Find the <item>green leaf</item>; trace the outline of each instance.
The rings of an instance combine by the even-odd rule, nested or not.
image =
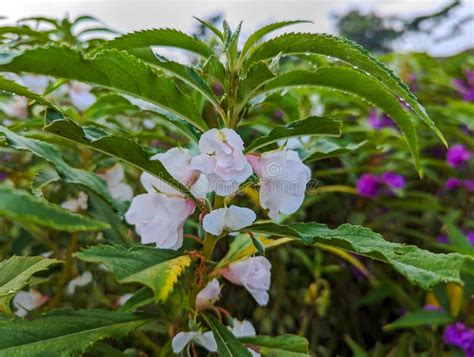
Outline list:
[[[110,227],[106,223],[73,213],[58,206],[28,194],[24,191],[16,190],[4,185],[0,185],[0,216],[5,217],[13,221],[37,225],[61,231],[73,232],[86,231],[97,231]]]
[[[124,336],[130,332],[152,320],[149,316],[139,315],[123,312],[115,312],[91,309],[74,311],[70,310],[62,310],[52,311],[39,317],[32,321],[25,320],[13,321],[4,325],[0,324],[0,357],[14,356],[18,357],[51,356],[79,356],[89,347],[98,341],[108,338],[116,339]]]
[[[422,326],[426,326],[430,327],[434,326],[443,325],[450,323],[453,319],[446,311],[426,310],[416,310],[418,311],[409,312],[404,315],[393,322],[384,326],[384,330],[389,331],[399,329],[412,328],[416,328]]]
[[[355,152],[361,149],[374,147],[367,140],[357,143],[343,143],[333,140],[322,138],[312,145],[314,152],[308,155],[304,160],[306,162],[311,162],[324,159],[330,158],[349,153]]]
[[[0,75],[0,91],[4,91],[29,98],[34,100],[39,103],[43,104],[49,107],[53,108],[58,111],[60,111],[60,109],[47,99],[41,95],[33,92],[26,87],[19,84],[12,80],[7,79]]]
[[[35,274],[49,270],[53,266],[62,262],[60,260],[43,258],[38,256],[34,257],[23,257],[15,256],[1,262],[0,263],[0,312],[6,312],[11,313],[10,306],[11,299],[19,292],[30,284],[31,279]]]
[[[272,336],[251,336],[239,337],[239,340],[247,345],[255,346],[259,346],[258,352],[264,356],[300,357],[309,356],[308,343],[307,338],[295,335],[287,334],[274,337]]]
[[[61,153],[53,146],[47,143],[35,139],[31,139],[17,134],[4,127],[0,126],[0,133],[4,134],[9,145],[19,150],[27,150],[49,162],[54,165],[58,173],[63,180],[69,183],[85,186],[103,197],[119,212],[123,212],[125,208],[122,202],[118,202],[111,197],[106,184],[104,180],[93,173],[83,170],[73,168],[66,163],[62,157]]]
[[[330,117],[322,117],[312,116],[308,118],[290,123],[285,126],[275,127],[272,129],[268,135],[259,137],[250,143],[246,148],[246,152],[251,152],[281,140],[302,136],[311,136],[315,135],[320,136],[339,136],[341,133],[341,121],[335,119]]]
[[[468,257],[458,254],[436,254],[419,248],[415,246],[398,244],[384,240],[382,236],[364,227],[348,224],[344,224],[335,229],[330,229],[325,224],[311,223],[297,223],[286,225],[280,225],[273,223],[262,223],[248,227],[241,231],[259,232],[277,236],[294,238],[310,245],[317,243],[322,245],[335,246],[348,251],[388,263],[397,271],[404,276],[412,283],[417,285],[424,289],[429,289],[439,284],[450,282],[461,284],[460,271]]]
[[[423,107],[405,83],[404,83],[390,70],[359,45],[354,42],[335,36],[324,34],[294,33],[288,33],[263,43],[256,48],[244,64],[244,69],[249,67],[252,63],[282,55],[305,54],[316,54],[330,56],[346,62],[355,68],[369,74],[382,82],[384,86],[408,103],[415,112],[419,118],[427,124],[446,145],[443,135],[429,117]]]
[[[107,42],[93,52],[99,51],[102,49],[109,49],[113,48],[126,51],[134,55],[155,46],[171,47],[180,48],[197,54],[207,58],[208,57],[214,54],[213,50],[203,42],[180,31],[173,29],[163,28],[165,29],[153,29],[130,33],[119,37]]]
[[[171,292],[178,278],[192,262],[190,255],[180,255],[179,252],[143,246],[135,246],[128,250],[119,246],[102,245],[84,249],[75,254],[79,259],[90,262],[101,263],[105,265],[116,275],[117,279],[120,283],[139,283],[147,286],[152,289],[155,295],[155,301],[162,302],[166,300]]]
[[[171,176],[159,160],[150,160],[148,155],[140,145],[133,141],[125,137],[109,135],[100,128],[90,126],[82,128],[72,120],[65,118],[51,118],[44,128],[45,131],[58,135],[75,143],[81,144],[107,155],[115,157],[143,171],[147,172],[185,194],[191,196],[187,188]]]
[[[224,41],[224,37],[223,33],[219,30],[212,24],[207,21],[204,20],[197,17],[192,17],[195,19],[199,22],[201,23],[201,25],[207,28],[217,36],[222,42]]]
[[[241,52],[241,56],[244,57],[253,45],[260,41],[263,37],[272,32],[279,29],[296,24],[303,23],[312,23],[312,21],[300,20],[294,20],[292,21],[283,21],[270,24],[263,27],[258,30],[248,37],[247,41],[245,43]]]
[[[153,105],[149,109],[163,115],[171,120],[184,120],[195,126],[202,131],[207,130],[207,125],[198,111],[192,98],[180,91],[173,79],[158,73],[149,66],[139,59],[125,52],[114,49],[110,50],[103,50],[91,56],[86,58],[79,52],[69,48],[50,45],[50,46],[31,49],[16,53],[6,51],[0,52],[0,71],[37,73],[62,78],[81,81],[118,90],[129,95],[148,102]]]
[[[152,304],[155,300],[153,291],[146,287],[145,287],[138,290],[131,298],[126,301],[126,303],[119,308],[120,311],[124,311],[131,312],[145,305]]]
[[[349,68],[330,67],[319,69],[313,72],[305,71],[294,71],[283,74],[265,83],[263,88],[256,92],[259,94],[294,86],[311,86],[326,87],[354,95],[363,99],[382,109],[385,113],[393,119],[404,135],[406,141],[414,159],[416,167],[420,170],[418,147],[415,125],[412,120],[412,116],[406,111],[400,101],[384,86],[376,79],[360,72]]]
[[[217,343],[219,357],[251,357],[251,354],[238,339],[234,336],[230,330],[219,322],[215,317],[209,315],[205,315],[204,318],[208,324],[212,331],[214,336]]]

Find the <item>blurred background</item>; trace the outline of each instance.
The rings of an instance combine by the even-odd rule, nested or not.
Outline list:
[[[301,31],[338,33],[358,42],[370,50],[385,52],[389,50],[427,52],[434,56],[449,56],[467,49],[474,47],[474,0],[359,0],[267,1],[231,0],[209,1],[134,1],[116,0],[84,1],[70,0],[48,1],[3,0],[1,6],[0,15],[7,17],[0,23],[5,24],[30,16],[42,16],[62,18],[67,15],[73,18],[85,14],[91,14],[100,19],[109,27],[121,32],[157,27],[173,27],[188,32],[201,32],[197,22],[191,19],[195,16],[220,23],[224,17],[233,28],[242,20],[244,24],[243,33],[251,33],[254,29],[267,23],[284,19],[301,19],[310,20],[314,23],[298,25]]]

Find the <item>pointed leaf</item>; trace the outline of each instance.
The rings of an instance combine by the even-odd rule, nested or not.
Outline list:
[[[384,326],[384,330],[389,331],[398,329],[411,328],[417,328],[421,326],[427,326],[431,327],[440,325],[444,325],[452,322],[453,318],[446,311],[428,310],[418,310],[416,311],[409,312],[404,315],[396,320]]]
[[[285,334],[287,335],[274,336],[251,336],[239,337],[239,340],[249,346],[258,346],[258,352],[264,356],[273,356],[296,357],[300,357],[309,356],[308,343],[306,338],[297,335]]]
[[[215,317],[209,315],[204,317],[212,331],[215,339],[217,343],[219,357],[251,357],[251,354],[238,339],[234,336],[230,330],[219,322]]]

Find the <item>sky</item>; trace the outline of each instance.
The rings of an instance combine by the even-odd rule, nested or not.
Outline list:
[[[330,15],[343,13],[350,9],[372,10],[385,15],[397,15],[407,17],[429,13],[441,8],[451,1],[447,0],[314,0],[252,0],[189,1],[179,0],[169,1],[157,0],[139,1],[127,0],[60,0],[52,1],[30,0],[1,0],[0,15],[9,17],[2,24],[11,23],[21,18],[40,15],[56,17],[62,17],[68,14],[72,17],[87,14],[97,17],[109,26],[121,32],[126,32],[148,28],[171,27],[188,32],[195,29],[196,23],[192,16],[204,18],[221,12],[232,26],[236,26],[242,19],[244,35],[250,33],[258,27],[273,21],[295,19],[311,20],[313,24],[303,24],[295,26],[293,30],[313,32],[335,32],[334,23]],[[426,51],[436,56],[447,56],[469,48],[474,48],[474,21],[464,28],[463,35],[437,45],[427,37],[410,38],[399,44],[399,50]],[[455,19],[471,13],[474,17],[474,0],[463,0],[462,7],[455,12]]]

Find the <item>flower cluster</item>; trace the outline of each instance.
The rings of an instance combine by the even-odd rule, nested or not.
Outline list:
[[[461,322],[456,322],[458,323],[447,325],[444,330],[443,339],[446,344],[452,345],[460,348],[465,352],[466,357],[474,356],[474,330],[470,328]]]
[[[377,196],[382,193],[392,194],[397,192],[404,188],[405,184],[405,180],[403,176],[399,174],[392,172],[386,172],[381,175],[377,175],[369,173],[363,175],[358,179],[356,184],[357,190],[360,195],[364,197],[373,198]]]

